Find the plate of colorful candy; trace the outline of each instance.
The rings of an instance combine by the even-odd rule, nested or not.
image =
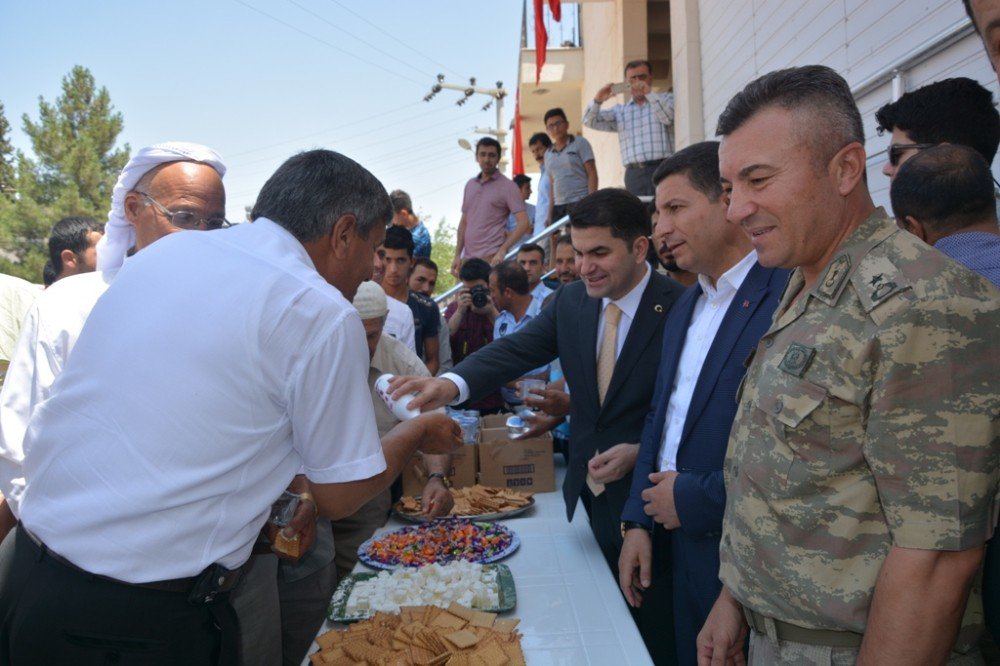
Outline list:
[[[511,530],[501,523],[477,522],[467,519],[451,518],[442,520],[430,521],[374,536],[360,545],[358,552],[359,560],[371,567],[382,569],[395,569],[399,567],[417,567],[432,563],[443,564],[460,560],[483,564],[499,561],[516,551],[520,544],[520,538]]]

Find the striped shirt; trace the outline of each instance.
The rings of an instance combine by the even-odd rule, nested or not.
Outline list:
[[[632,98],[625,104],[619,104],[607,110],[601,110],[599,102],[593,101],[587,106],[583,118],[584,126],[601,131],[618,132],[622,161],[625,166],[656,160],[661,160],[674,152],[673,141],[670,132],[674,119],[674,98],[671,92],[665,93],[651,93],[646,96],[646,103],[640,105]]]

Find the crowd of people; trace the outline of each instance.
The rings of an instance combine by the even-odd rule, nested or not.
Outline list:
[[[171,141],[138,150],[118,177],[107,223],[69,217],[53,227],[44,291],[7,308],[16,325],[0,405],[0,663],[300,664],[316,634],[337,581],[355,566],[358,546],[385,522],[403,470],[418,461],[423,509],[431,517],[450,513],[450,453],[463,444],[458,424],[434,408],[450,405],[490,414],[518,410],[529,423],[528,438],[548,431],[567,464],[563,492],[568,520],[582,509],[655,664],[974,663],[1000,658],[1000,550],[994,536],[1000,514],[1000,350],[1000,233],[991,164],[1000,143],[1000,119],[989,91],[968,78],[946,79],[907,93],[876,112],[879,131],[891,133],[884,175],[890,179],[891,214],[873,204],[861,116],[844,78],[826,66],[801,66],[768,73],[746,84],[719,115],[716,140],[673,149],[673,95],[654,92],[649,62],[625,64],[629,102],[602,110],[616,87],[601,87],[581,118],[584,127],[619,133],[626,188],[599,188],[593,152],[562,109],[551,109],[527,145],[542,168],[533,210],[530,179],[499,174],[500,144],[486,137],[475,146],[480,173],[466,184],[453,264],[461,288],[442,312],[433,300],[439,269],[409,194],[387,190],[366,168],[331,150],[306,151],[288,159],[263,186],[246,224],[226,227],[223,159],[207,146]],[[994,59],[1000,8],[985,0],[965,3]],[[390,392],[425,413],[401,422],[378,395],[378,378],[392,374]],[[289,521],[270,530],[272,504],[284,496],[298,503]],[[568,229],[545,246],[525,241],[566,214]],[[527,378],[545,383],[525,394],[516,388]]]

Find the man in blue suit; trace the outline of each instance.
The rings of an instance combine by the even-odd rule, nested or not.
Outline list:
[[[687,289],[667,316],[664,329],[663,346],[653,402],[647,417],[633,474],[630,495],[622,514],[623,546],[619,561],[619,583],[631,605],[660,602],[672,590],[675,640],[680,664],[696,664],[696,637],[719,593],[719,543],[725,498],[722,468],[731,425],[736,412],[736,392],[745,372],[744,361],[769,326],[788,275],[787,271],[760,267],[748,237],[740,227],[726,222],[726,201],[722,195],[718,163],[718,142],[702,142],[681,150],[663,161],[655,173],[657,219],[653,242],[665,244],[681,268],[698,274],[698,282]]]

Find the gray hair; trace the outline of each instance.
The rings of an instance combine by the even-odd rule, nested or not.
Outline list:
[[[302,243],[314,241],[329,233],[336,221],[346,214],[353,214],[357,221],[357,234],[364,239],[376,225],[386,225],[394,213],[386,188],[369,171],[354,161],[334,151],[319,149],[300,153],[286,160],[263,186],[251,213],[251,221],[264,216],[282,226]]]
[[[816,150],[817,162],[825,165],[840,149],[853,142],[864,144],[864,131],[860,114],[847,82],[831,68],[817,64],[780,70],[766,74],[751,82],[731,99],[719,118],[715,134],[727,137],[763,109],[776,106],[795,112],[806,110],[810,111],[811,125],[804,129],[806,139]]]

